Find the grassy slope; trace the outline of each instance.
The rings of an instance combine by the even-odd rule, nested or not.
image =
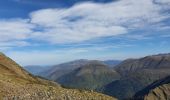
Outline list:
[[[57,82],[58,82],[65,86],[65,87],[76,88],[81,89],[94,90],[103,86],[104,85],[109,83],[120,78],[119,74],[113,70],[110,69],[106,66],[102,64],[98,63],[90,63],[86,65],[85,65],[82,67],[75,70],[70,73],[63,76],[58,79]]]

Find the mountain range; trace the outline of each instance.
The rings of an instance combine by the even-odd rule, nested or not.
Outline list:
[[[31,74],[24,70],[21,66],[16,63],[11,59],[4,55],[5,54],[0,53],[0,100],[115,100],[115,98],[107,96],[103,94],[98,93],[91,91],[80,90],[72,89],[67,89],[62,87],[58,84],[51,81],[45,80],[35,76]]]
[[[61,76],[65,74],[67,74],[72,71],[92,61],[97,61],[108,66],[109,67],[113,67],[117,65],[122,61],[118,60],[107,60],[103,61],[95,60],[80,59],[78,60],[72,61],[60,64],[57,65],[44,67],[45,66],[33,65],[25,66],[24,69],[31,73],[35,75],[39,75],[50,79],[53,80],[54,80]]]
[[[101,87],[111,82],[120,78],[120,75],[113,69],[111,69],[122,61],[116,60],[107,60],[105,61],[93,60],[79,59],[81,60],[77,60],[53,66],[39,73],[38,75],[46,78],[47,79],[52,80],[59,83],[65,87],[70,88],[74,88],[92,90],[99,89],[99,87]],[[34,68],[30,67],[25,69],[33,73],[35,66]],[[32,69],[33,70],[28,70],[28,69]],[[40,67],[35,67],[38,68]],[[76,81],[76,85],[75,83]]]
[[[149,85],[156,81],[164,78],[170,75],[170,54],[160,54],[156,55],[152,55],[137,59],[128,59],[111,66],[107,63],[105,61],[91,60],[87,60],[83,59],[70,62],[57,65],[52,67],[40,74],[39,75],[56,82],[67,88],[73,88],[80,89],[91,90],[103,93],[117,98],[121,100],[122,99],[131,99],[137,93],[142,90]]]

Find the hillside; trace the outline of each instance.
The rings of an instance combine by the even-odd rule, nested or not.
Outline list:
[[[19,65],[14,62],[14,61],[2,54],[0,54],[0,99],[3,100],[46,100],[89,100],[89,99],[92,100],[114,100],[114,98],[101,94],[93,92],[83,91],[85,90],[67,89],[63,88],[59,85],[55,83],[45,80],[33,76],[20,67]]]
[[[144,57],[145,58],[135,59],[131,59],[123,61],[123,62],[115,67],[115,70],[121,74],[122,75],[120,80],[114,81],[111,83],[103,87],[103,93],[113,96],[114,96],[120,99],[128,99],[134,96],[136,92],[137,92],[141,90],[147,86],[155,81],[166,77],[170,75],[170,54],[159,54],[161,55],[156,55]]]
[[[116,70],[122,74],[123,74],[134,71],[142,69],[168,69],[170,68],[169,64],[170,66],[170,54],[161,54],[157,55],[147,56],[146,57],[138,59],[129,59],[124,61],[120,64],[115,67]]]
[[[143,100],[141,99],[148,100],[159,100],[157,99],[162,100],[169,100],[170,98],[170,76],[167,77],[163,79],[159,79],[161,80],[156,81],[149,85],[145,88],[137,93],[136,94],[134,98],[136,99],[140,99]]]
[[[14,75],[18,77],[32,81],[36,81],[34,77],[27,72],[21,67],[12,60],[4,55],[5,54],[0,53],[0,67],[1,71],[0,69],[1,73],[0,72],[1,75],[10,76],[14,76]]]
[[[39,75],[43,77],[47,78],[51,80],[55,80],[61,76],[69,73],[77,68],[78,68],[88,63],[90,61],[85,59],[81,59],[79,60],[72,61],[70,62],[64,63],[57,65],[51,67],[43,71],[38,74]]]
[[[45,70],[43,67],[42,71],[37,74],[38,75],[52,80],[56,80],[58,78],[71,72],[76,69],[81,67],[89,63],[90,62],[91,62],[95,61],[99,63],[104,64],[109,67],[113,67],[120,63],[120,61],[116,60],[105,60],[107,61],[92,60],[81,59],[73,61],[72,61],[60,64],[50,67],[45,68]],[[33,72],[34,75],[34,70],[38,70],[36,66],[36,68],[32,67],[27,67],[29,68],[26,68],[28,71]]]
[[[120,77],[120,75],[115,71],[111,69],[104,64],[97,61],[92,61],[87,64],[78,68],[67,74],[62,76],[57,79],[56,78],[56,82],[58,82],[64,86],[66,87],[75,88],[91,90],[94,90],[103,86],[104,85],[105,85],[115,80],[118,80]]]

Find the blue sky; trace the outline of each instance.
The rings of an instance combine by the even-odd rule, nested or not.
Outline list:
[[[52,65],[60,63],[77,59],[97,59],[101,60],[116,59],[121,60],[129,58],[135,58],[142,57],[148,55],[163,53],[169,53],[170,51],[170,0],[113,0],[115,1],[109,0],[35,0],[0,0],[0,50],[13,59],[22,65]]]

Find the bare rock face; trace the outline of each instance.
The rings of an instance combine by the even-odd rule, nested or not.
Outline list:
[[[66,89],[61,87],[60,85],[53,82],[41,79],[30,74],[23,69],[17,64],[14,61],[7,57],[3,54],[0,53],[0,100],[115,100],[115,98],[104,95],[99,93],[88,91],[72,89]]]

